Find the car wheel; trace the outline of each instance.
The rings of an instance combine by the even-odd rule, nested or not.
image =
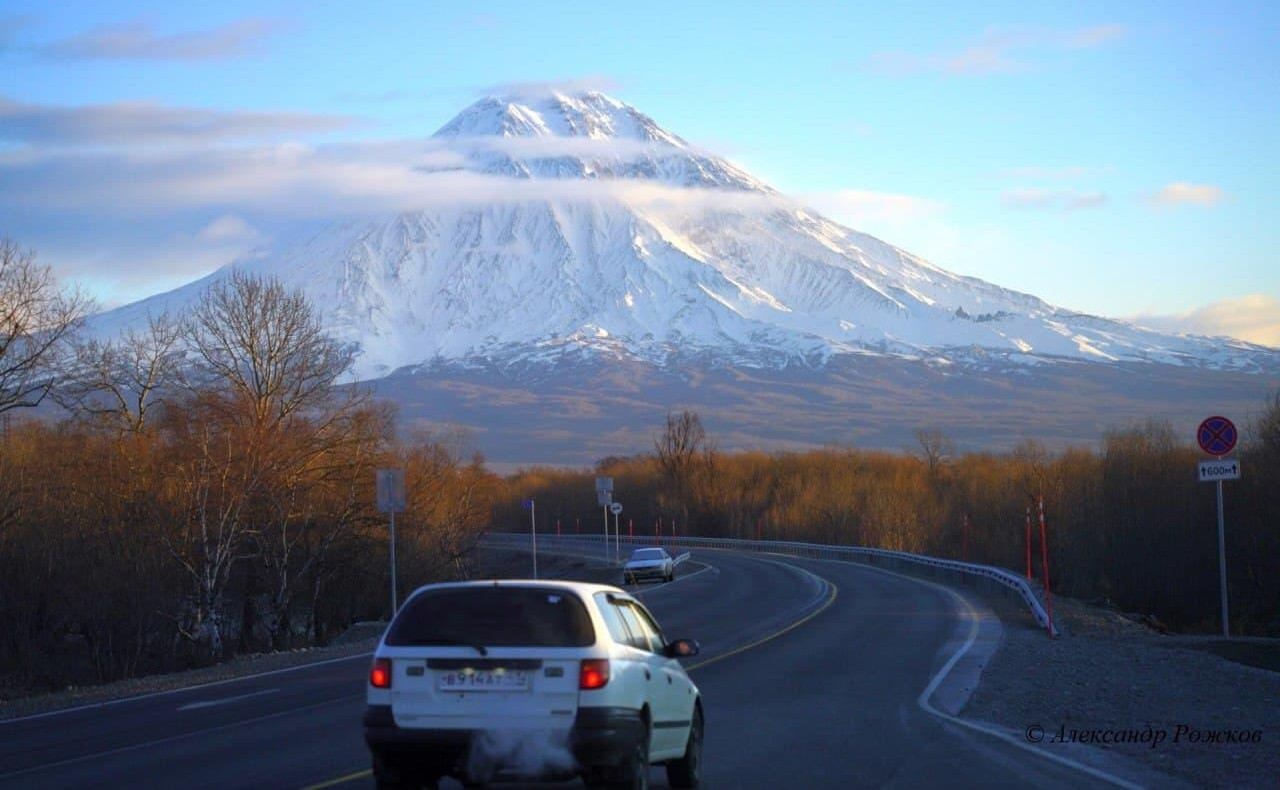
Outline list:
[[[697,788],[700,784],[701,758],[703,735],[703,718],[700,706],[695,706],[684,756],[678,760],[667,763],[667,776],[669,785],[673,788]]]
[[[419,783],[410,781],[402,771],[397,768],[390,766],[380,758],[374,756],[372,766],[372,771],[376,787],[380,790],[406,790],[419,786],[424,786],[430,789],[437,786],[433,783]]]
[[[638,740],[631,754],[619,767],[613,781],[609,783],[608,787],[618,790],[649,790],[649,744],[648,731],[644,736]]]

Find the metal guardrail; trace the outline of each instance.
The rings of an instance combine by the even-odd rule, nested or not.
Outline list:
[[[622,542],[629,546],[644,545],[673,546],[780,554],[813,559],[836,559],[892,569],[926,570],[932,575],[947,574],[962,584],[979,583],[1004,594],[1015,594],[1022,600],[1038,624],[1055,637],[1059,635],[1034,589],[1023,576],[1002,568],[883,549],[785,541],[760,541],[720,538],[653,536],[633,536]],[[539,540],[547,544],[599,546],[604,537],[600,535],[548,536],[540,535]],[[490,533],[485,540],[528,546],[530,536],[516,533]]]

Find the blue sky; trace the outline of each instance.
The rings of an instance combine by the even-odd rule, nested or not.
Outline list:
[[[779,189],[947,268],[1030,292],[1067,307],[1113,316],[1141,316],[1198,331],[1224,331],[1280,345],[1280,152],[1280,4],[1175,3],[803,4],[682,3],[381,3],[31,3],[8,0],[0,11],[0,232],[11,235],[112,304],[190,280],[272,233],[281,221],[260,207],[117,204],[102,213],[35,195],[28,184],[49,157],[127,149],[163,169],[165,152],[197,146],[273,145],[402,140],[427,136],[490,86],[527,81],[585,80],[632,104],[684,138],[728,156]],[[115,123],[128,102],[146,102],[145,123]],[[75,168],[64,168],[50,184],[75,192]],[[3,167],[26,167],[6,190]]]

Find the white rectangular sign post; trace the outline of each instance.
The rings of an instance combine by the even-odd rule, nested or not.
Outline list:
[[[377,506],[380,511],[390,514],[390,563],[391,585],[391,616],[393,617],[398,608],[396,570],[395,512],[406,510],[406,493],[403,469],[378,469],[376,473]]]
[[[1240,480],[1241,470],[1240,462],[1231,458],[1200,462],[1198,468],[1200,482],[1214,482],[1216,487],[1218,536],[1220,583],[1220,602],[1223,637],[1229,637],[1229,613],[1226,574],[1223,480]]]
[[[1238,439],[1238,432],[1233,422],[1224,416],[1216,415],[1207,418],[1201,422],[1196,431],[1197,442],[1202,451],[1217,459],[1200,463],[1198,469],[1200,482],[1214,482],[1216,486],[1220,585],[1221,620],[1224,638],[1229,636],[1228,586],[1226,570],[1224,512],[1222,481],[1240,479],[1240,465],[1237,460],[1226,458],[1235,447]]]
[[[604,552],[607,562],[609,555],[609,506],[612,502],[613,482],[612,477],[596,477],[596,488],[598,499],[598,503],[604,510]]]

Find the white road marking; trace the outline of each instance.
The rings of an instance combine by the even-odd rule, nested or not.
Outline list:
[[[364,699],[366,695],[362,693],[355,695],[350,695],[298,708],[282,711],[245,720],[240,720],[217,726],[174,735],[147,742],[133,744],[101,752],[66,759],[56,762],[32,766],[8,773],[0,774],[0,780],[6,780],[18,776],[134,751],[197,736],[230,729],[243,727],[247,725],[275,719],[292,714],[305,712],[336,704],[352,702],[358,699]]]
[[[952,669],[971,648],[976,640],[979,630],[977,613],[967,599],[949,587],[882,568],[843,560],[815,559],[808,561],[827,562],[854,565],[937,589],[950,597],[961,611],[961,615],[970,622],[969,632],[964,643],[944,664],[917,698],[917,705],[927,713],[955,725],[996,738],[1021,750],[1076,770],[1126,790],[1142,790],[1142,785],[1136,784],[1084,763],[1040,749],[1000,730],[982,724],[957,717],[935,708],[930,702],[930,698]]]
[[[74,712],[95,709],[162,696],[239,682],[247,680],[302,670],[339,662],[370,658],[374,653],[371,651],[349,656],[312,662],[270,671],[230,678],[189,686],[99,702],[19,717],[0,720],[0,727],[7,724],[51,717]]]
[[[201,709],[211,707],[232,703],[241,700],[278,692],[280,689],[274,688],[220,699],[190,703],[177,708],[178,711]]]

